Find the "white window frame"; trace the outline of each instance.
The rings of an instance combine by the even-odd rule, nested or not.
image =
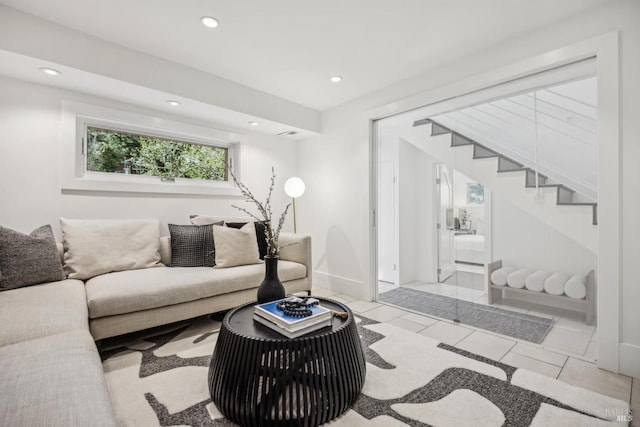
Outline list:
[[[168,180],[153,176],[119,174],[115,173],[88,171],[86,159],[87,152],[86,145],[87,126],[146,135],[173,140],[227,148],[229,161],[233,168],[235,176],[240,177],[239,164],[240,151],[244,136],[239,134],[142,114],[71,101],[63,100],[62,106],[61,159],[61,187],[63,191],[96,191],[177,194],[235,196],[241,195],[239,191],[230,179],[226,181],[216,181],[180,178]]]

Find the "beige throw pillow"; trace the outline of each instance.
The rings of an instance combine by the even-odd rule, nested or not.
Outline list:
[[[65,270],[70,278],[85,280],[104,273],[153,267],[160,264],[159,221],[155,219],[99,220],[81,220],[60,218],[63,238]]]
[[[224,226],[214,225],[213,231],[215,250],[215,268],[223,268],[243,265],[260,263],[259,253],[255,231],[254,222],[250,222],[239,229]]]

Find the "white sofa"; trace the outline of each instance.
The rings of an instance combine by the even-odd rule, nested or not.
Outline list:
[[[0,409],[0,426],[117,426],[103,375],[101,360],[95,341],[105,338],[224,310],[255,300],[257,289],[264,276],[264,265],[257,264],[219,269],[207,267],[168,267],[171,256],[168,236],[160,241],[162,266],[102,274],[84,281],[69,279],[0,292]],[[282,245],[296,243],[281,250],[278,269],[280,278],[288,293],[311,290],[311,237],[283,232],[279,240]]]
[[[264,264],[254,264],[221,269],[206,267],[170,267],[171,253],[168,236],[161,239],[161,260],[164,266],[102,274],[86,281],[86,291],[90,331],[96,340],[229,309],[256,299],[257,288],[264,277]],[[279,277],[288,293],[311,291],[311,240],[309,236],[282,232],[280,236],[281,246],[296,243],[281,249],[278,270]]]

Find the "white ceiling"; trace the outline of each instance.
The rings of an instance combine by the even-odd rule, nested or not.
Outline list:
[[[312,1],[290,0],[182,0],[0,0],[5,5],[104,40],[203,71],[317,110],[323,111],[401,80],[421,73],[450,61],[579,13],[608,0],[448,0],[332,0]],[[215,16],[222,24],[213,30],[201,26],[199,18],[205,15]],[[338,84],[328,82],[331,75],[341,75],[345,80]]]

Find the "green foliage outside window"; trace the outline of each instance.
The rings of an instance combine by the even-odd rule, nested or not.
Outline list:
[[[202,145],[130,133],[104,129],[88,127],[87,132],[87,170],[91,171],[142,175],[175,178],[199,179],[221,181],[227,180],[227,172],[226,165],[228,154],[227,148]]]

